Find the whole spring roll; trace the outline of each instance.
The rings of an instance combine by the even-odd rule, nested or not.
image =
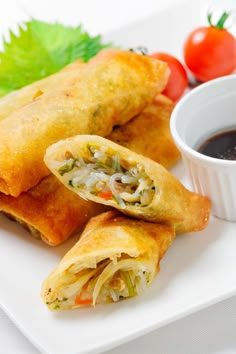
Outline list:
[[[20,89],[14,91],[8,94],[0,99],[0,121],[6,117],[13,112],[18,109],[34,100],[43,94],[59,87],[59,86],[75,82],[79,73],[80,68],[85,64],[81,60],[77,60],[70,64],[65,67],[60,71],[45,78],[37,81]]]
[[[40,238],[45,242],[51,246],[59,245],[84,226],[91,217],[103,212],[108,208],[100,204],[84,200],[74,193],[68,190],[56,177],[51,174],[43,179],[37,186],[26,192],[24,192],[17,198],[0,193],[0,210],[5,214],[25,227],[35,237]]]
[[[187,190],[180,181],[165,168],[152,160],[99,136],[82,135],[66,139],[50,146],[47,150],[45,157],[45,162],[50,169],[63,184],[83,198],[114,207],[128,215],[150,221],[174,226],[177,233],[183,233],[197,231],[205,228],[209,220],[210,208],[209,198]]]
[[[78,134],[94,134],[105,136],[111,132],[113,126],[123,124],[142,111],[147,105],[151,103],[156,95],[162,91],[168,80],[169,70],[166,63],[129,51],[113,50],[104,50],[89,62],[81,68],[78,81],[72,85],[65,85],[42,95],[30,103],[18,109],[0,122],[1,139],[0,144],[0,191],[6,194],[17,196],[23,191],[30,189],[50,172],[43,162],[43,157],[48,146],[61,139]]]
[[[112,130],[111,134],[106,138],[144,156],[148,157],[166,167],[167,168],[171,167],[180,159],[181,155],[174,142],[170,132],[170,116],[175,103],[165,96],[160,94],[155,99],[152,104],[145,109],[137,116],[124,125],[116,127]]]
[[[154,277],[159,270],[160,261],[173,241],[175,236],[173,228],[157,224],[150,223],[139,220],[131,219],[115,211],[109,211],[91,219],[85,228],[79,240],[64,257],[55,269],[43,283],[41,293],[42,298],[50,310],[63,310],[92,305],[113,302],[140,294],[152,283]]]

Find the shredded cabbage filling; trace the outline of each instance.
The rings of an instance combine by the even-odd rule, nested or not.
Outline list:
[[[55,309],[61,309],[69,307],[67,306],[73,307],[83,305],[94,305],[98,303],[116,302],[123,298],[132,297],[145,291],[150,282],[151,275],[141,260],[121,257],[114,260],[107,259],[98,263],[96,268],[92,268],[84,269],[76,274],[73,274],[73,280],[71,284],[66,281],[60,286],[59,296],[50,303],[49,304]],[[69,281],[71,281],[70,274],[68,274]],[[68,272],[66,270],[65,277]]]
[[[127,162],[121,162],[118,154],[116,153],[111,156],[108,155],[106,146],[99,149],[89,145],[87,147],[90,153],[90,157],[85,160],[80,157],[74,157],[71,153],[67,153],[67,160],[62,161],[58,169],[59,174],[63,176],[67,179],[67,183],[72,187],[80,189],[81,188],[88,190],[90,193],[107,200],[114,200],[123,207],[127,205],[138,205],[145,206],[151,203],[155,192],[155,187],[153,182],[145,172],[143,167],[140,163],[135,166],[130,166],[126,167]]]

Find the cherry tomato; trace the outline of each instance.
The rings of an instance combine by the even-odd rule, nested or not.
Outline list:
[[[228,17],[228,13],[223,13],[221,17],[215,26],[212,25],[211,20],[212,14],[208,15],[209,26],[199,27],[189,34],[184,44],[184,58],[186,65],[198,80],[204,82],[218,77],[227,75],[232,73],[236,66],[236,41],[233,35],[224,28],[225,21]]]
[[[183,94],[188,85],[188,80],[186,71],[184,67],[180,61],[175,57],[169,54],[161,52],[157,52],[152,54],[149,56],[163,61],[168,63],[170,70],[170,76],[166,87],[162,93],[174,101],[177,101]]]

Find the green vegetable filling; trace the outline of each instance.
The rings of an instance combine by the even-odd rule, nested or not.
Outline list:
[[[76,158],[70,154],[68,160],[65,160],[64,162],[58,170],[59,174],[67,179],[68,185],[79,190],[85,190],[94,195],[107,200],[113,200],[122,207],[129,205],[136,205],[147,206],[152,200],[155,193],[155,187],[152,181],[145,172],[143,166],[139,164],[125,167],[127,162],[121,162],[118,153],[108,154],[105,147],[99,149],[87,144],[87,146],[90,156],[86,158],[86,161],[80,157]]]

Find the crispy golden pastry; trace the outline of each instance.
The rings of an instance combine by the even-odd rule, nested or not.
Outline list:
[[[114,128],[110,135],[106,137],[108,139],[128,148],[133,151],[148,157],[166,167],[167,168],[171,167],[180,159],[181,155],[174,142],[170,132],[170,116],[175,104],[170,99],[163,95],[158,95],[155,99],[153,103],[137,116],[124,125],[120,126]]]
[[[100,204],[84,200],[74,193],[69,190],[51,174],[43,179],[37,186],[26,192],[24,192],[17,198],[0,193],[0,210],[21,224],[29,230],[34,237],[38,237],[51,246],[55,246],[60,244],[73,234],[82,228],[91,217],[103,212],[108,209]]]
[[[66,85],[42,95],[30,103],[18,109],[0,122],[1,139],[0,144],[0,191],[6,194],[17,196],[23,191],[30,189],[50,172],[43,162],[43,157],[48,146],[61,139],[78,134],[94,134],[105,136],[109,134],[114,126],[123,124],[142,111],[147,105],[151,103],[157,94],[161,92],[167,83],[169,72],[167,64],[149,57],[140,55],[130,51],[112,50],[104,50],[80,69],[78,81],[72,85]]]
[[[155,224],[139,220],[131,219],[116,211],[109,211],[91,219],[85,228],[79,240],[64,257],[55,269],[44,282],[42,286],[41,295],[43,300],[51,310],[63,310],[103,303],[115,302],[125,298],[132,297],[141,293],[152,283],[154,277],[159,270],[160,261],[171,244],[175,236],[174,229],[163,225]]]
[[[62,85],[69,84],[69,83],[73,84],[77,80],[77,75],[79,75],[79,71],[82,66],[85,65],[81,60],[76,60],[76,61],[68,65],[58,72],[40,80],[36,81],[31,84],[10,93],[0,99],[0,121],[6,117],[13,112],[26,104],[27,104],[34,100],[43,94],[52,90],[56,89]]]
[[[0,193],[0,209],[9,216],[25,226],[31,233],[34,237],[41,237],[44,241],[50,245],[57,245],[63,242],[82,226],[87,222],[88,218],[104,211],[104,207],[100,204],[85,201],[60,183],[55,176],[49,175],[36,186],[27,192],[23,192],[18,198]],[[124,125],[114,129],[108,138],[144,155],[149,157],[167,167],[172,165],[179,159],[179,153],[172,140],[169,130],[169,122],[170,114],[174,106],[173,102],[163,95],[158,95],[153,104],[149,106],[139,115]],[[75,63],[70,65],[71,69]],[[68,65],[65,70],[69,69]]]
[[[45,157],[45,162],[50,169],[63,184],[83,198],[114,207],[128,215],[154,222],[163,223],[169,225],[174,225],[177,233],[183,233],[197,231],[203,229],[208,223],[210,211],[210,202],[208,198],[192,192],[185,188],[178,179],[165,168],[152,160],[99,136],[79,135],[56,143],[48,148]]]

